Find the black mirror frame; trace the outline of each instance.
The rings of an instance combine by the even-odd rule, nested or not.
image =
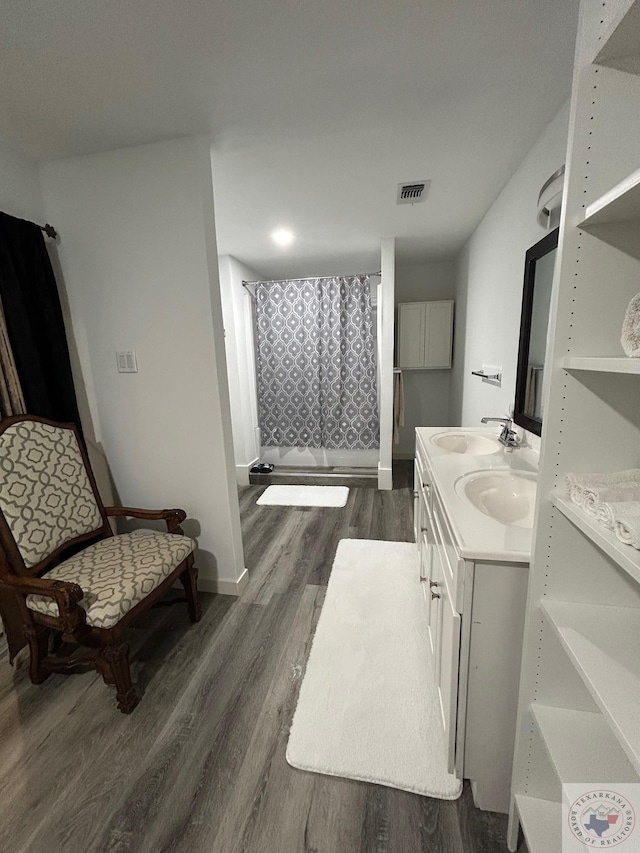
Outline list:
[[[514,411],[513,420],[519,426],[541,437],[542,425],[542,420],[528,415],[524,412],[525,403],[527,374],[535,280],[536,262],[558,246],[559,228],[555,228],[526,252],[518,357]]]

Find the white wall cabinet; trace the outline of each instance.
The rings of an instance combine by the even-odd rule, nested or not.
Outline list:
[[[455,507],[447,507],[434,480],[428,453],[418,436],[415,464],[415,532],[419,550],[420,578],[425,605],[425,627],[438,694],[449,772],[470,779],[475,803],[480,809],[508,812],[520,668],[522,636],[528,573],[528,564],[464,559],[458,547],[450,514],[455,512]]]
[[[453,300],[427,302],[403,303],[398,304],[398,333],[397,366],[403,369],[444,369],[452,367]]]

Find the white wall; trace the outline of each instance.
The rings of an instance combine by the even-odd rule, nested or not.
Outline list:
[[[16,153],[0,149],[0,210],[18,218],[24,219],[44,224],[44,204],[41,192],[37,164],[33,161]]]
[[[383,238],[381,242],[381,278],[377,311],[377,334],[379,359],[378,367],[380,418],[380,450],[378,468],[378,489],[392,490],[393,395],[394,317],[395,283],[395,238]]]
[[[220,284],[225,334],[225,341],[236,474],[238,485],[249,485],[249,468],[260,458],[260,441],[258,420],[252,297],[241,282],[261,280],[261,275],[250,269],[231,256],[227,255],[219,257]]]
[[[60,234],[60,256],[83,373],[93,379],[90,405],[98,436],[104,445],[119,500],[126,505],[154,507],[182,506],[190,516],[184,530],[198,538],[197,562],[205,588],[235,593],[244,568],[235,477],[215,239],[210,151],[201,139],[186,138],[43,164],[41,174],[46,213]],[[138,374],[119,374],[116,369],[116,350],[136,349],[139,367]]]
[[[403,370],[403,377],[405,396],[405,426],[400,428],[400,443],[393,446],[393,455],[397,458],[412,458],[415,454],[415,428],[419,426],[448,426],[449,422],[450,369],[444,370]],[[397,264],[395,279],[395,298],[396,306],[400,303],[454,299],[455,265],[453,261],[408,265]]]
[[[568,127],[569,106],[567,102],[553,119],[485,215],[458,258],[455,300],[454,366],[452,374],[450,419],[451,425],[478,426],[483,416],[503,416],[514,402],[525,251],[544,236],[545,230],[536,222],[538,193],[545,180],[565,162]],[[481,369],[484,363],[502,366],[502,385],[498,387],[471,375],[471,371]]]

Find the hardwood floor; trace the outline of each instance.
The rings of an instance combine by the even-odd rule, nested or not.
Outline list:
[[[145,695],[132,717],[117,712],[114,697],[96,675],[52,676],[40,688],[29,684],[24,653],[13,671],[0,655],[0,850],[15,853],[66,853],[70,851],[213,853],[493,853],[505,850],[506,817],[476,811],[467,785],[460,802],[443,802],[371,784],[313,774],[291,768],[284,759],[288,731],[337,544],[343,537],[412,540],[412,489],[410,467],[402,463],[395,471],[395,489],[388,493],[365,487],[353,488],[344,509],[259,507],[254,503],[264,487],[249,486],[240,491],[246,559],[251,581],[240,600],[203,594],[203,621],[191,627],[184,604],[152,610],[131,631],[134,678]]]

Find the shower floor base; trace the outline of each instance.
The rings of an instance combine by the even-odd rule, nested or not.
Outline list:
[[[378,473],[377,468],[367,467],[354,467],[336,466],[318,467],[314,466],[307,468],[300,466],[282,466],[276,466],[274,471],[268,474],[250,474],[250,484],[255,485],[285,484],[290,485],[339,485],[377,488]]]

